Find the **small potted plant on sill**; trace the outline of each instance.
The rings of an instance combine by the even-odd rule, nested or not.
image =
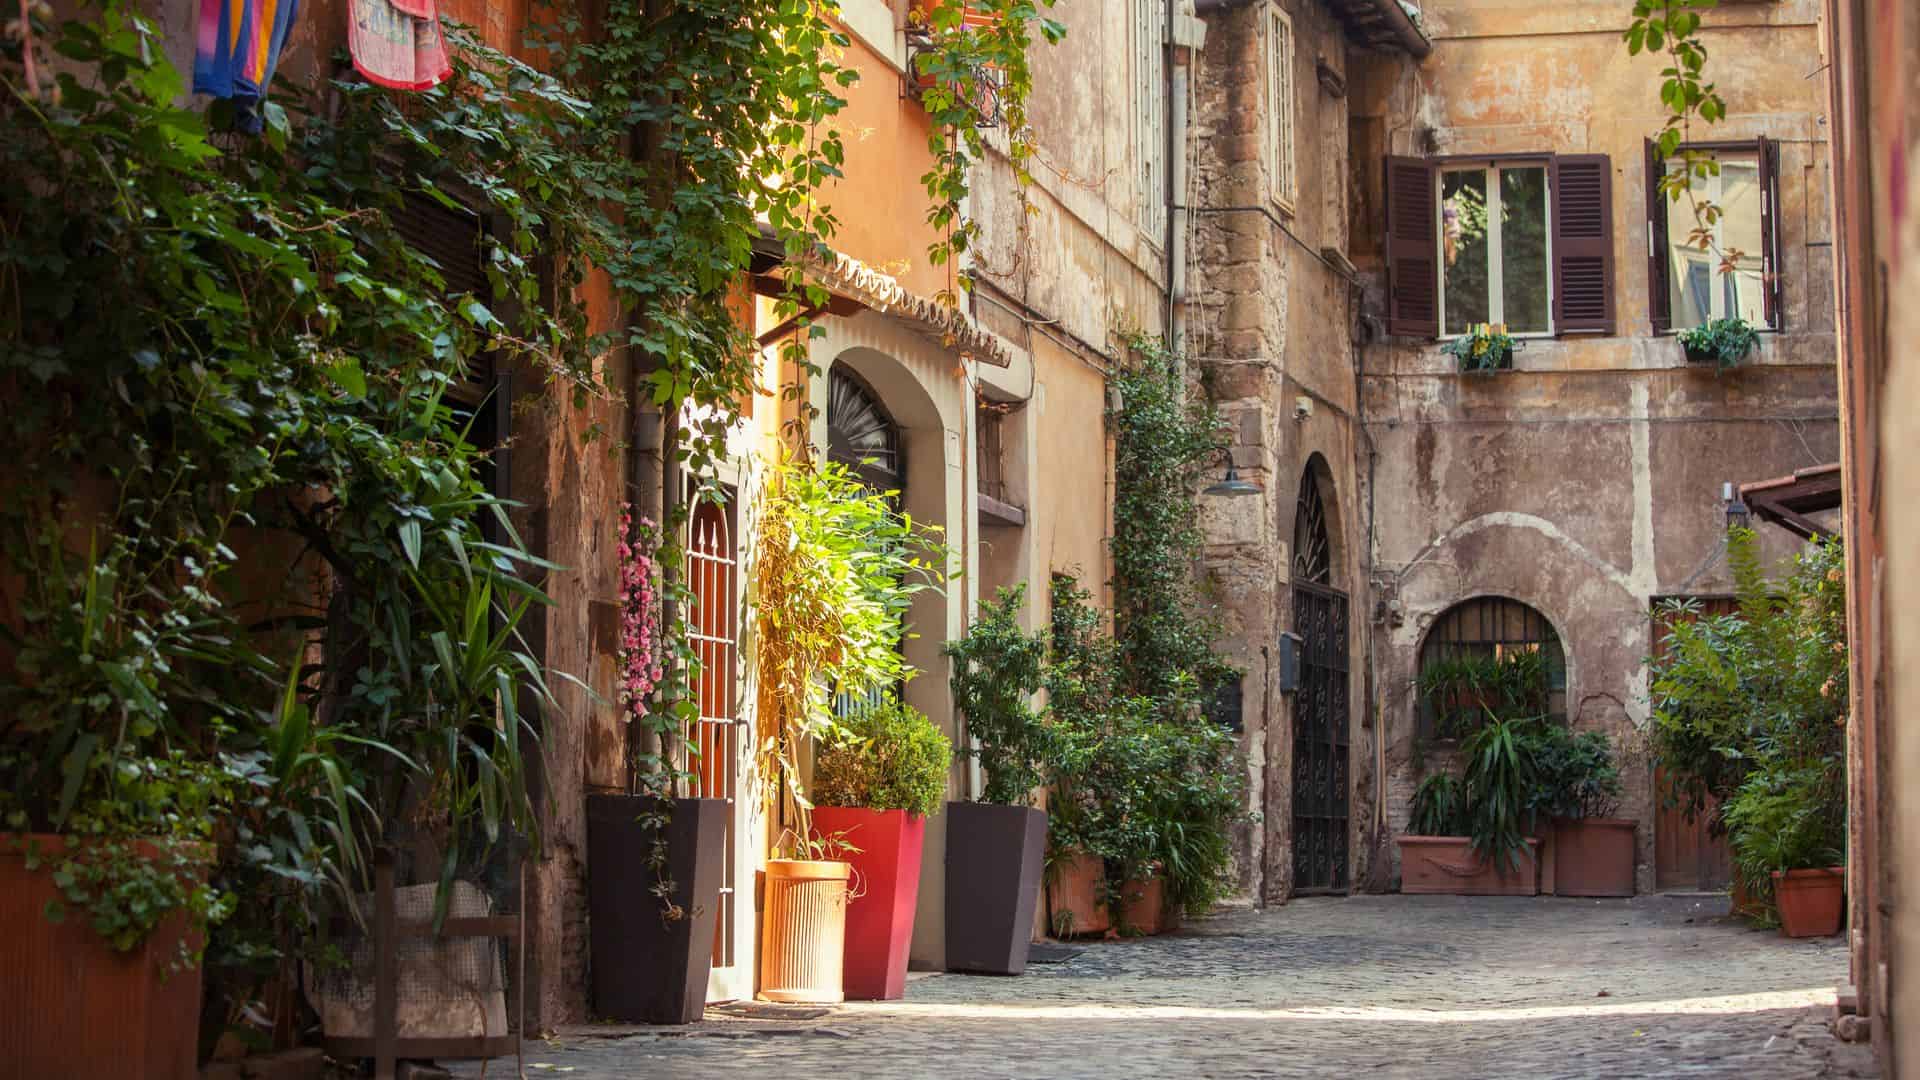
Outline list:
[[[904,682],[914,674],[898,648],[907,631],[903,621],[916,593],[939,584],[944,554],[927,533],[843,465],[783,457],[775,466],[763,495],[751,585],[762,737],[757,750],[761,775],[777,790],[779,832],[765,874],[760,962],[760,996],[772,1001],[833,1003],[844,999],[843,973],[851,864],[839,857],[846,843],[818,838],[800,760],[810,745],[830,745],[848,735],[833,711],[834,696],[856,700]]]
[[[1482,373],[1511,369],[1515,342],[1508,333],[1504,324],[1482,324],[1471,325],[1468,332],[1450,339],[1442,345],[1442,351],[1456,359],[1458,370],[1464,373]]]
[[[951,741],[923,714],[889,697],[841,721],[842,733],[821,748],[815,759],[813,827],[823,849],[845,856],[864,891],[848,908],[843,970],[845,996],[857,1000],[892,1000],[902,997],[919,890],[921,859],[927,818],[940,808],[952,755]]]
[[[1737,316],[1711,320],[1699,326],[1682,330],[1677,335],[1688,363],[1695,365],[1711,365],[1722,371],[1740,365],[1758,345],[1758,334],[1750,324]]]
[[[1040,689],[1046,646],[1042,635],[1021,630],[1018,615],[1024,603],[1024,586],[1001,590],[994,602],[984,602],[968,634],[944,648],[953,665],[950,684],[955,706],[964,718],[966,738],[957,741],[982,767],[986,781],[978,800],[947,803],[945,964],[948,970],[1017,975],[1025,970],[1039,895],[1049,814],[1032,803],[1045,778],[1049,749],[1049,730],[1030,698]]]
[[[1622,784],[1607,735],[1596,731],[1575,733],[1562,724],[1545,724],[1537,731],[1532,752],[1540,775],[1532,812],[1550,833],[1551,854],[1543,854],[1543,880],[1548,873],[1544,863],[1551,860],[1550,884],[1543,891],[1569,896],[1623,897],[1635,895],[1635,841],[1637,821],[1612,817],[1617,810]]]

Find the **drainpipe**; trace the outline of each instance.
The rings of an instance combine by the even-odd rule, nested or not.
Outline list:
[[[1176,0],[1167,0],[1168,112],[1167,153],[1168,157],[1167,202],[1167,276],[1168,341],[1184,383],[1187,315],[1188,212],[1186,196],[1189,176],[1190,70],[1194,54],[1204,40],[1205,24],[1189,18],[1183,27]]]

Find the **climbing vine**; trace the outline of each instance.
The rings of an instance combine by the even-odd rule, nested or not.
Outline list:
[[[1721,248],[1713,230],[1722,212],[1718,206],[1698,194],[1693,183],[1719,174],[1719,165],[1712,152],[1681,148],[1690,141],[1694,123],[1713,124],[1725,117],[1726,103],[1706,74],[1707,48],[1700,35],[1703,11],[1717,7],[1719,0],[1634,0],[1631,23],[1624,35],[1630,56],[1645,52],[1663,54],[1668,65],[1661,72],[1660,97],[1667,114],[1655,141],[1661,161],[1678,159],[1683,166],[1660,177],[1657,184],[1672,203],[1687,199],[1695,217],[1687,244],[1719,254],[1722,274],[1732,274],[1744,252]]]
[[[1114,532],[1112,536],[1114,623],[1124,693],[1153,700],[1164,711],[1195,704],[1201,689],[1230,672],[1211,648],[1219,630],[1209,600],[1204,596],[1195,570],[1204,536],[1200,521],[1197,490],[1204,471],[1223,446],[1218,417],[1207,402],[1189,400],[1173,357],[1160,342],[1136,334],[1127,337],[1129,363],[1113,375],[1120,402],[1106,417],[1115,440]]]
[[[927,145],[935,161],[921,180],[930,201],[927,220],[939,234],[927,253],[933,265],[949,267],[955,284],[936,297],[948,306],[958,304],[958,293],[972,287],[972,276],[958,262],[980,236],[981,225],[963,212],[974,166],[986,153],[985,127],[1002,123],[1007,131],[1007,158],[1015,180],[1022,215],[1029,212],[1025,191],[1032,181],[1029,165],[1036,147],[1026,108],[1033,84],[1029,53],[1036,29],[1044,42],[1055,45],[1065,36],[1065,25],[1039,14],[1040,7],[1052,8],[1056,0],[939,0],[914,12],[917,27],[928,36],[931,47],[917,55],[915,76],[920,80],[920,100],[933,122]]]

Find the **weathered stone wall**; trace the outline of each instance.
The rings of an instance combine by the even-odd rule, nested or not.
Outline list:
[[[1517,598],[1548,616],[1568,653],[1568,719],[1614,736],[1629,783],[1621,814],[1640,821],[1639,886],[1653,888],[1651,767],[1643,752],[1648,711],[1645,671],[1656,597],[1726,592],[1721,484],[1768,478],[1837,459],[1838,434],[1822,94],[1793,64],[1818,65],[1813,0],[1729,7],[1710,16],[1707,40],[1729,117],[1696,138],[1745,139],[1762,134],[1781,142],[1780,205],[1784,331],[1768,334],[1749,364],[1724,375],[1687,368],[1672,336],[1654,334],[1648,321],[1644,139],[1661,126],[1657,61],[1626,56],[1619,5],[1579,2],[1494,9],[1462,2],[1430,2],[1424,14],[1435,52],[1418,67],[1371,66],[1353,91],[1355,258],[1367,275],[1370,330],[1382,328],[1382,154],[1606,153],[1612,160],[1616,334],[1525,341],[1511,373],[1461,376],[1435,343],[1376,338],[1363,351],[1368,436],[1377,454],[1374,496],[1375,612],[1378,616],[1374,700],[1386,728],[1388,831],[1403,833],[1417,769],[1412,686],[1425,633],[1449,606],[1480,594]],[[1791,546],[1769,529],[1769,554],[1784,557]]]

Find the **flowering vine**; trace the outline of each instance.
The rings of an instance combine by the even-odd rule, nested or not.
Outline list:
[[[624,507],[619,520],[617,554],[620,571],[620,629],[617,650],[620,701],[633,719],[643,720],[647,712],[646,700],[663,680],[664,671],[660,653],[660,567],[656,556],[659,538],[654,521],[641,515],[636,526],[631,505]]]

